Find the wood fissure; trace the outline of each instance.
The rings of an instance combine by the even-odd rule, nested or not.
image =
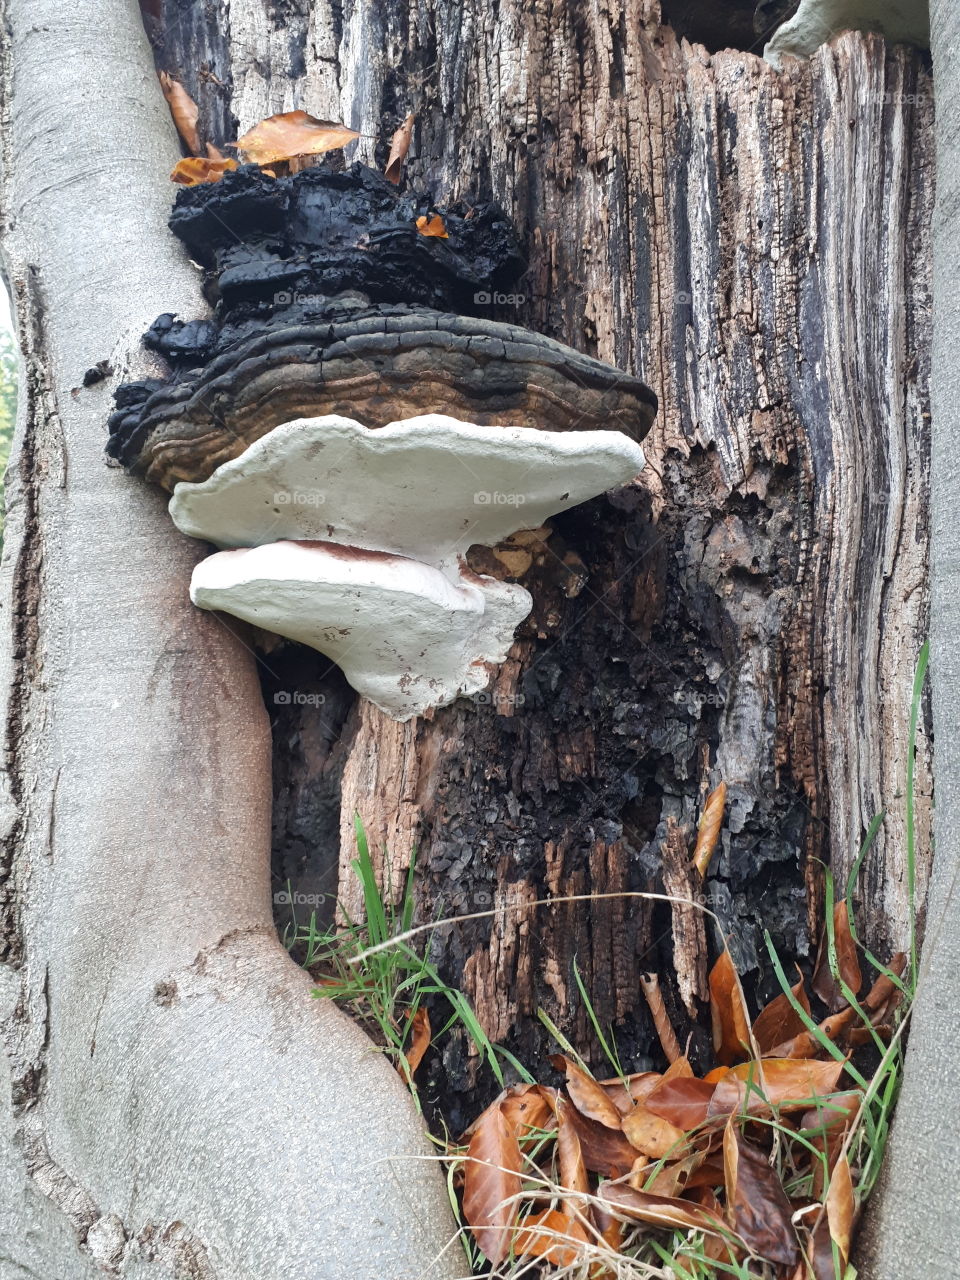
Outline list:
[[[405,180],[437,200],[494,197],[518,223],[528,263],[517,299],[490,314],[519,322],[637,374],[656,390],[661,403],[640,485],[557,518],[521,579],[536,603],[492,696],[398,728],[366,705],[347,713],[341,737],[340,895],[355,910],[353,813],[360,812],[385,881],[398,893],[415,844],[421,919],[497,907],[495,919],[437,928],[430,951],[445,977],[471,995],[486,1029],[535,1062],[547,1044],[531,1015],[540,1006],[586,1046],[592,1034],[572,976],[576,961],[602,1024],[616,1022],[628,1061],[658,1050],[637,973],[674,970],[671,911],[654,905],[527,907],[533,897],[662,886],[661,846],[672,823],[693,830],[703,796],[722,777],[730,802],[720,846],[703,889],[752,991],[773,994],[761,929],[767,926],[785,958],[809,957],[822,916],[822,860],[843,884],[873,813],[887,811],[857,894],[863,932],[881,952],[903,943],[908,923],[904,793],[911,676],[927,623],[929,232],[933,194],[932,91],[926,55],[852,33],[778,73],[749,52],[708,53],[662,27],[657,3],[587,5],[571,0],[491,13],[479,0],[429,0],[416,11],[358,1],[314,22],[283,104],[316,109],[382,140],[364,139],[357,155],[383,158],[389,133],[409,109],[418,114]],[[930,751],[924,714],[917,756],[919,848],[929,844]],[[445,1086],[454,1116],[475,1078],[449,1051]],[[233,106],[245,126],[280,102],[276,85]],[[241,55],[279,69],[272,35],[261,33]],[[663,981],[668,1010],[678,1027],[687,1022],[679,986]],[[230,0],[230,22],[247,21],[245,0]],[[292,7],[290,34],[300,40],[299,9]],[[282,712],[288,741],[298,716]]]

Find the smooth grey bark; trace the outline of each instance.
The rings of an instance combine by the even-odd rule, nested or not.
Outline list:
[[[880,1192],[862,1234],[864,1280],[938,1280],[960,1276],[960,1145],[960,1088],[956,1077],[960,1051],[960,906],[957,881],[960,874],[960,528],[955,511],[960,486],[960,360],[960,136],[956,124],[956,104],[960,96],[960,11],[953,0],[932,0],[931,29],[937,108],[937,196],[933,237],[934,327],[931,383],[933,416],[931,472],[931,680],[936,757],[935,854],[930,888],[926,930],[903,1085]]]
[[[394,1071],[360,1031],[327,1003],[311,999],[311,982],[278,945],[269,902],[270,733],[252,658],[220,622],[191,608],[186,587],[199,547],[175,532],[159,496],[104,464],[105,421],[112,383],[146,371],[142,328],[164,308],[196,315],[202,305],[192,269],[166,230],[169,169],[178,149],[133,0],[8,0],[0,16],[4,30],[4,249],[25,359],[24,396],[11,467],[2,595],[5,758],[0,916],[0,1010],[5,1064],[0,1135],[0,1277],[77,1280],[96,1274],[226,1280],[450,1277],[458,1270],[452,1223],[442,1182],[412,1103]],[[110,382],[79,390],[84,370],[108,356],[115,371]]]

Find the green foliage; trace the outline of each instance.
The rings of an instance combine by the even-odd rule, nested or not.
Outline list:
[[[355,822],[358,856],[351,865],[362,887],[366,921],[358,925],[347,918],[344,926],[318,930],[314,914],[308,924],[291,929],[284,938],[285,946],[306,948],[306,965],[321,983],[313,994],[342,1004],[371,1031],[413,1087],[405,1056],[409,1045],[414,1016],[427,996],[440,996],[450,1009],[448,1019],[434,1034],[440,1037],[455,1024],[466,1032],[502,1087],[505,1083],[502,1062],[508,1062],[522,1078],[532,1082],[532,1078],[508,1050],[490,1043],[464,993],[445,984],[432,964],[405,942],[367,956],[368,949],[403,935],[411,928],[415,902],[413,884],[415,857],[411,861],[400,906],[394,908],[390,883],[381,894],[362,823],[357,815]]]

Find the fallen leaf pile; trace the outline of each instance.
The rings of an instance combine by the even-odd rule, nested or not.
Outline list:
[[[862,1078],[848,1062],[855,1046],[888,1030],[903,991],[885,974],[853,1006],[845,1001],[812,1032],[804,1020],[812,1007],[803,978],[765,1007],[750,1026],[738,977],[728,953],[721,954],[708,978],[717,1067],[699,1079],[684,1055],[665,1070],[597,1080],[570,1054],[554,1054],[550,1063],[565,1076],[564,1088],[525,1083],[508,1088],[478,1117],[455,1149],[464,1218],[479,1249],[498,1275],[566,1272],[601,1280],[629,1273],[617,1269],[655,1241],[668,1257],[696,1257],[700,1262],[782,1280],[835,1280],[846,1272],[858,1207],[848,1139],[863,1102]],[[844,904],[834,911],[831,953],[817,964],[814,992],[833,1009],[843,985],[857,998],[863,984]],[[415,1028],[415,1061],[424,1056],[424,1027]],[[899,977],[906,957],[897,955],[889,971]]]

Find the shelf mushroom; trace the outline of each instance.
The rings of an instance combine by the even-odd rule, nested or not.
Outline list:
[[[321,166],[269,179],[254,166],[244,166],[215,183],[180,188],[169,225],[201,267],[212,314],[196,321],[160,315],[144,336],[145,345],[169,363],[169,374],[121,384],[109,423],[108,458],[174,494],[170,512],[181,530],[224,548],[196,567],[191,596],[201,608],[222,609],[322,651],[340,664],[353,686],[399,720],[483,687],[533,605],[525,589],[470,572],[465,563],[470,545],[491,545],[634,477],[644,464],[639,444],[653,423],[658,400],[640,379],[522,326],[493,319],[490,307],[524,302],[512,289],[526,267],[515,231],[501,210],[485,201],[436,210],[425,193],[401,192],[378,173],[356,163],[341,171]],[[422,236],[417,227],[428,209],[444,223],[444,236]]]
[[[227,612],[323,652],[341,666],[350,684],[399,721],[486,686],[493,665],[504,660],[515,630],[533,605],[525,589],[472,573],[464,560],[471,544],[491,545],[635,477],[645,463],[641,447],[622,433],[606,431],[556,433],[528,428],[478,426],[441,415],[425,415],[372,430],[351,419],[332,415],[279,425],[200,483],[180,482],[170,503],[171,516],[180,530],[226,549],[200,563],[194,574],[190,595],[198,606]]]

